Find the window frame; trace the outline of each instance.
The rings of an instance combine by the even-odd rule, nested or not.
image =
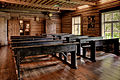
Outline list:
[[[111,24],[111,32],[110,30],[111,36],[109,37],[114,38],[114,34],[112,33],[116,32],[120,33],[119,29],[118,31],[114,31],[114,23],[116,23],[120,24],[120,18],[117,19],[119,20],[113,20],[113,17],[115,12],[119,12],[120,15],[120,10],[113,10],[115,11],[110,11],[101,13],[101,34],[105,39],[106,37],[105,33],[109,31],[105,31],[105,26],[106,28],[105,24]],[[110,21],[105,21],[105,17],[106,19],[105,14],[109,14],[108,13],[110,14],[111,12],[112,16]],[[103,34],[103,30],[104,28],[104,32]],[[119,36],[120,38],[120,35]]]

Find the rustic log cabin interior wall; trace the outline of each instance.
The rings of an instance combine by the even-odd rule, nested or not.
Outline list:
[[[0,0],[0,80],[119,80],[120,78],[118,73],[120,73],[119,69],[120,63],[119,65],[120,59],[120,19],[120,0]],[[113,77],[111,73],[115,73]],[[105,74],[105,69],[108,74]],[[115,70],[112,69],[113,66]]]

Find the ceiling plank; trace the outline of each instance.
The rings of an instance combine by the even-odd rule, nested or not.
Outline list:
[[[47,5],[34,4],[30,3],[21,1],[11,0],[12,1],[8,0],[0,0],[2,2],[10,3],[13,4],[17,4],[30,6],[35,7],[47,8],[56,9],[54,8],[53,8]]]
[[[30,3],[33,3],[37,0],[31,0]]]
[[[92,5],[90,6],[96,5],[96,3],[84,1],[82,0],[72,0],[68,1],[64,0],[58,0],[65,3],[69,3],[73,4],[71,3],[75,4],[86,5]]]
[[[44,0],[44,1],[39,4],[45,5],[43,4],[49,1],[50,0]]]
[[[53,0],[50,0],[44,4],[47,5],[52,2],[53,2]]]
[[[39,0],[35,3],[37,4],[41,3],[43,0]]]

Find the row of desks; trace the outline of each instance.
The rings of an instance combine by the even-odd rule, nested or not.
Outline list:
[[[77,68],[77,65],[76,56],[81,56],[81,47],[84,45],[88,45],[88,43],[91,47],[90,46],[91,54],[90,60],[92,61],[95,61],[96,60],[95,57],[96,47],[102,45],[106,45],[106,48],[109,48],[108,44],[113,44],[114,48],[114,49],[113,53],[117,55],[119,55],[119,39],[104,39],[101,37],[94,37],[82,36],[70,35],[72,34],[68,35],[69,34],[62,35],[64,34],[60,35],[56,35],[59,36],[59,39],[52,34],[53,38],[33,37],[33,39],[30,35],[30,37],[23,38],[19,37],[15,38],[15,36],[11,38],[12,40],[11,42],[12,48],[16,56],[16,59],[18,71],[18,76],[20,79],[20,63],[24,58],[24,57],[28,56],[44,54],[53,54],[51,55],[56,56],[55,53],[59,53],[59,59],[60,59],[69,65],[72,68]],[[67,53],[71,52],[69,53],[71,53],[71,63],[68,63],[67,58]],[[64,61],[62,58],[62,56],[64,56]],[[63,38],[60,38],[61,37]]]
[[[64,34],[60,35],[56,34],[55,37],[56,35],[58,36],[62,36],[63,38],[63,35],[65,39],[66,37],[66,40],[64,41],[60,39],[59,40],[55,40],[54,36],[53,38],[39,38],[39,40],[37,36],[36,38],[34,36],[34,40],[28,40],[28,38],[24,39],[20,39],[22,38],[18,39],[17,37],[17,40],[13,39],[11,45],[12,43],[12,47],[13,47],[17,46],[15,47],[24,46],[33,46],[33,47],[38,45],[42,45],[43,46],[45,44],[49,45],[52,44],[52,45],[55,44],[53,45],[57,44],[62,43],[64,44],[65,42],[70,43],[77,42],[75,41],[79,42],[78,48],[79,47],[78,49],[77,47],[77,55],[81,55],[81,48],[83,45],[87,45],[87,44],[91,46],[91,48],[93,48],[93,42],[95,47],[94,50],[95,48],[94,52],[93,50],[92,52],[93,49],[91,49],[91,54],[95,53],[97,51],[95,51],[96,49],[96,47],[101,46],[108,46],[105,48],[108,50],[110,50],[106,48],[110,48],[109,47],[108,45],[110,44],[112,45],[113,43],[114,49],[114,53],[117,54],[118,54],[119,50],[119,39],[103,39],[103,37],[91,37],[85,36],[71,35],[72,34],[68,35],[68,34],[62,35]],[[93,62],[95,59],[94,57]],[[37,37],[38,40],[36,40]],[[66,36],[67,35],[67,38]]]
[[[77,47],[80,43],[78,42],[64,43],[63,40],[54,40],[54,37],[53,39],[51,38],[47,39],[49,38],[39,38],[39,41],[37,37],[37,41],[36,38],[32,39],[28,38],[24,39],[25,38],[19,38],[15,39],[16,38],[12,39],[11,43],[12,49],[13,50],[16,57],[16,61],[18,73],[18,77],[20,80],[20,62],[25,58],[23,57],[36,55],[47,54],[52,54],[52,55],[57,57],[56,54],[56,53],[60,53],[59,54],[58,58],[60,59],[66,63],[72,68],[76,69],[77,68],[76,59],[76,53]],[[68,62],[67,55],[68,52],[72,53],[71,54],[71,63]],[[62,56],[64,56],[64,61],[62,58]]]

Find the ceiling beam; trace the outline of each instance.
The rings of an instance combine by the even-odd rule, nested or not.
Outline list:
[[[75,8],[65,8],[63,7],[58,9],[63,10],[69,10],[73,11],[77,9]]]
[[[61,13],[56,10],[45,10],[33,9],[23,9],[25,10],[18,8],[20,9],[16,9],[12,8],[14,9],[0,9],[0,12],[10,12],[23,13],[35,13],[48,12],[54,12]]]

